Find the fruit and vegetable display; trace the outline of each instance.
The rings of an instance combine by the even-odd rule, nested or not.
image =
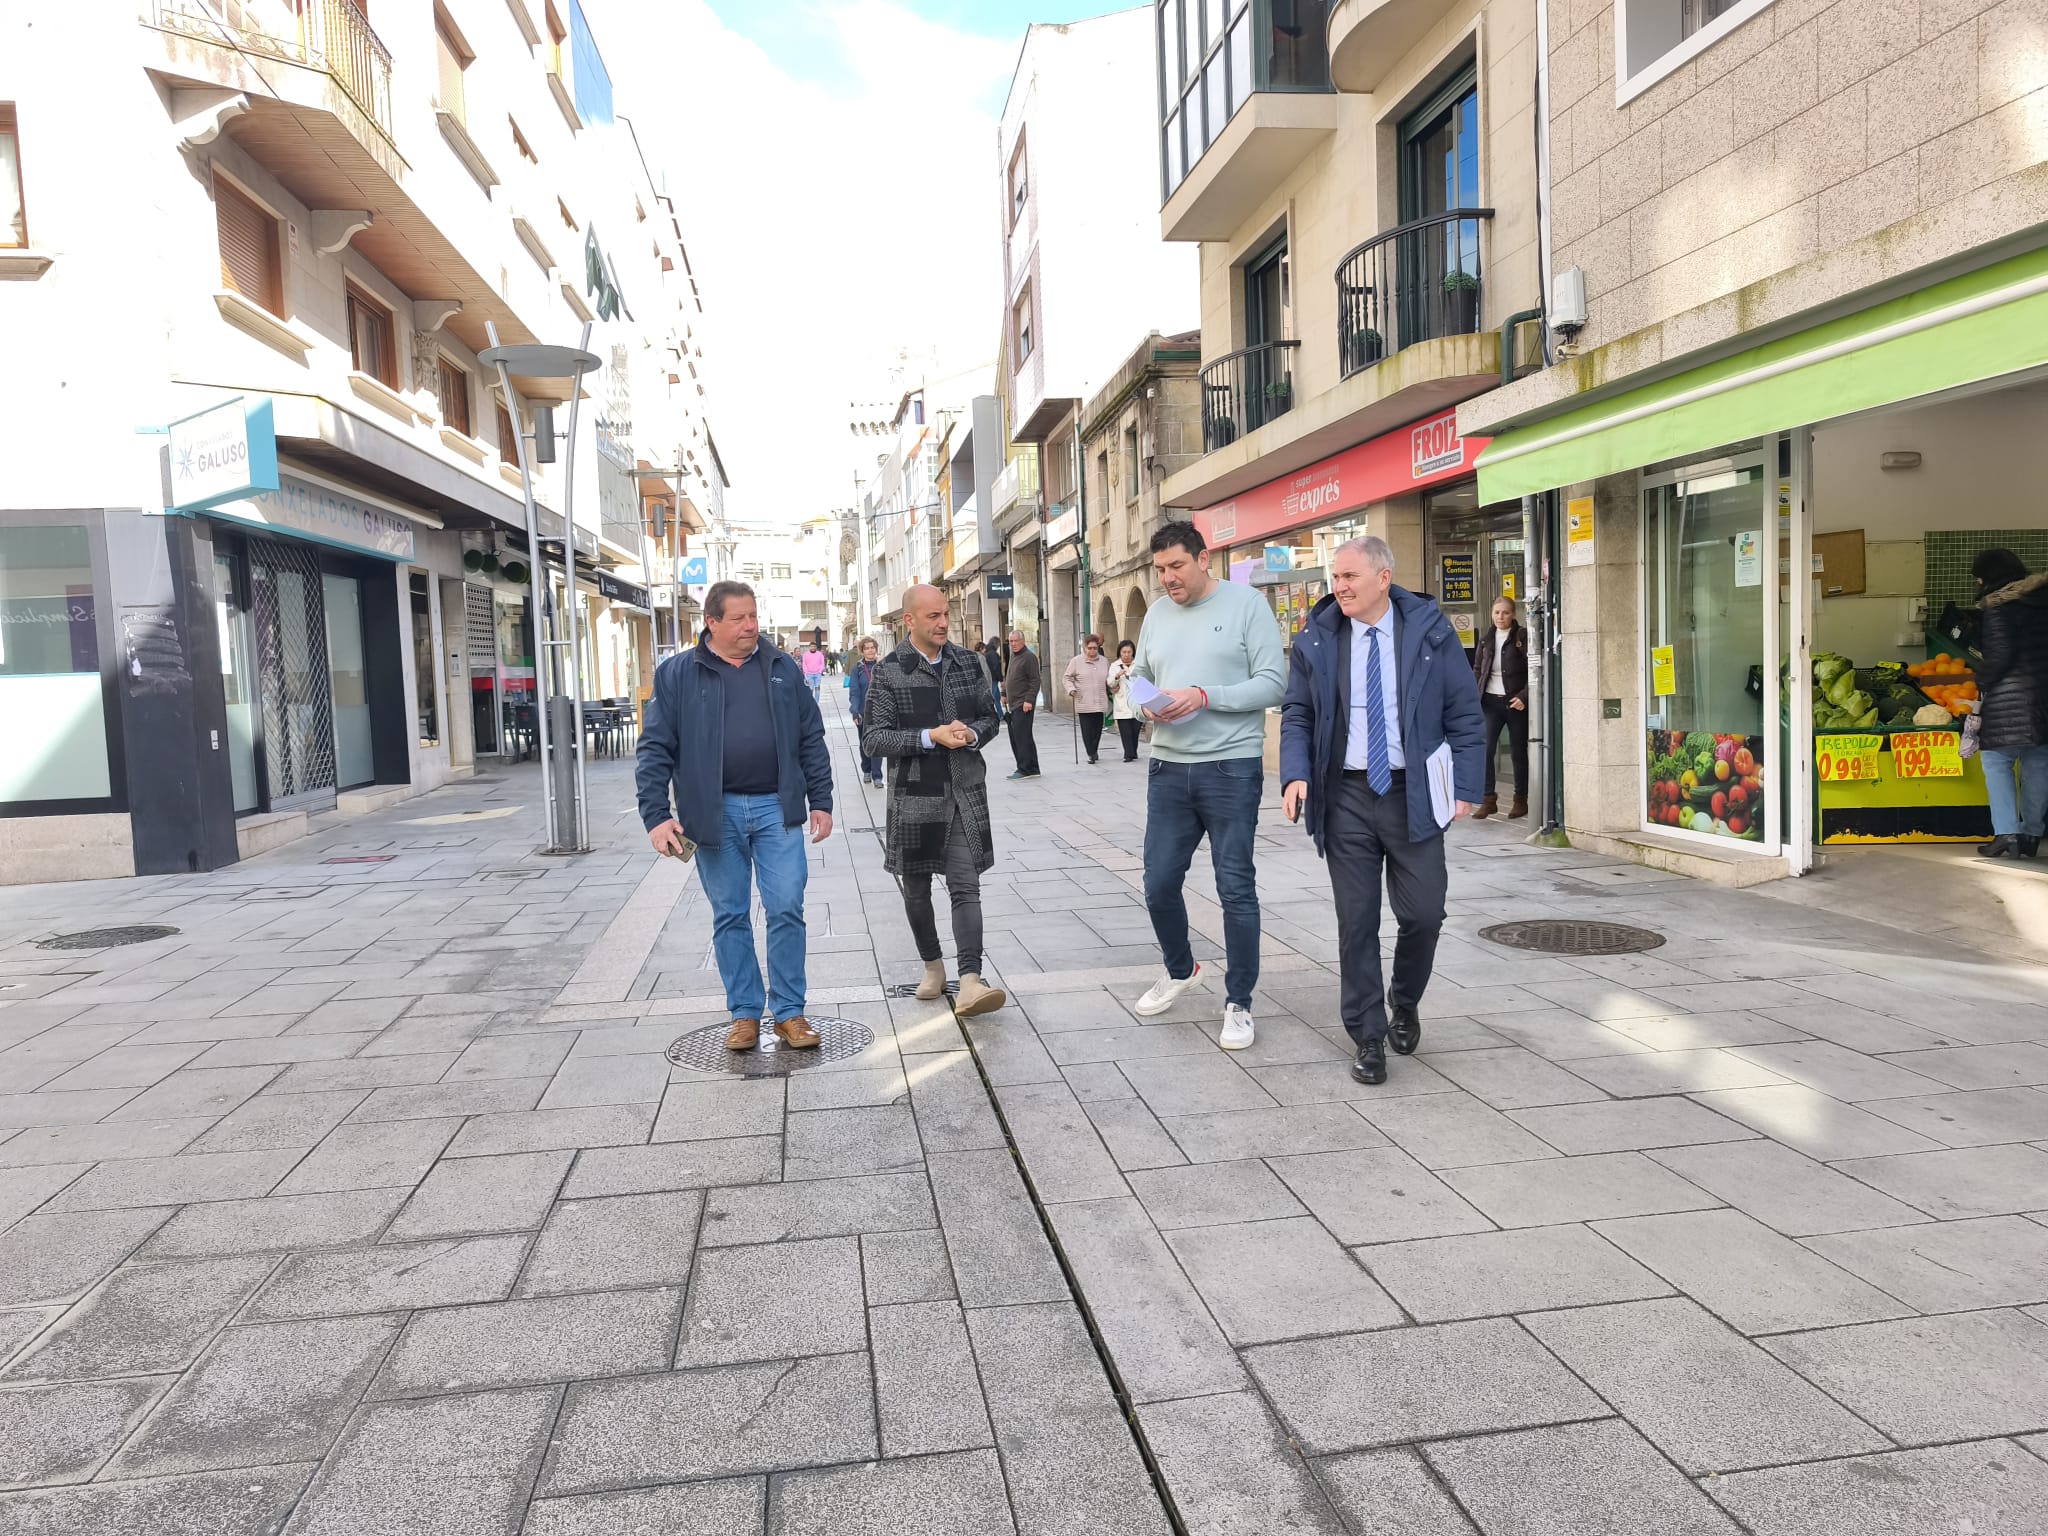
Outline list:
[[[1648,733],[1650,758],[1649,819],[1655,825],[1756,841],[1762,840],[1761,820],[1765,809],[1762,738],[1755,736],[1653,730]]]
[[[1882,662],[1871,668],[1858,668],[1851,659],[1832,652],[1819,652],[1813,658],[1812,714],[1815,733],[1958,728],[1959,717],[1973,712],[1977,689],[1966,668],[1946,657],[1905,667],[1895,662]]]

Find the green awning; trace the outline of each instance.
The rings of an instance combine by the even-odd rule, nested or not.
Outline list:
[[[1478,460],[1479,500],[1484,506],[2038,367],[2048,364],[2048,250],[2029,253],[1631,391],[1496,435]]]

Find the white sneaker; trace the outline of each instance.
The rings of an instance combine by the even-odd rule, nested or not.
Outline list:
[[[1152,1016],[1166,1011],[1198,980],[1201,968],[1198,961],[1188,978],[1176,979],[1163,972],[1161,978],[1136,1002],[1135,1011],[1142,1016]]]
[[[1240,1050],[1251,1046],[1254,1041],[1254,1021],[1248,1009],[1236,1004],[1227,1004],[1219,1044],[1227,1050]]]

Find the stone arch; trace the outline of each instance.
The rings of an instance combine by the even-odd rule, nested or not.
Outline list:
[[[1136,642],[1139,637],[1146,610],[1146,604],[1142,590],[1135,586],[1128,595],[1121,636]]]
[[[1105,654],[1114,657],[1120,637],[1117,612],[1114,599],[1105,593],[1099,601],[1095,631],[1101,635]]]

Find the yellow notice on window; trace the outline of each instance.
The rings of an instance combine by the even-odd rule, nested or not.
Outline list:
[[[1653,694],[1657,697],[1670,697],[1676,693],[1674,646],[1664,645],[1651,648]]]
[[[1895,775],[1901,779],[1924,778],[1959,778],[1964,773],[1960,753],[1960,733],[1955,730],[1907,733],[1894,733],[1890,739]]]
[[[1878,777],[1878,757],[1882,739],[1878,734],[1819,734],[1815,740],[1815,763],[1817,775],[1822,782],[1830,783],[1875,781]]]
[[[1596,561],[1594,502],[1593,497],[1581,497],[1568,500],[1566,513],[1567,564],[1571,566],[1591,565]]]
[[[1518,585],[1516,572],[1510,571],[1504,571],[1501,576],[1502,596],[1514,601],[1518,596]]]

